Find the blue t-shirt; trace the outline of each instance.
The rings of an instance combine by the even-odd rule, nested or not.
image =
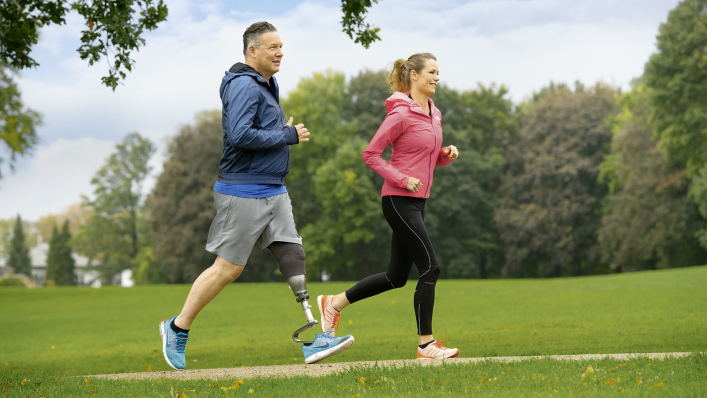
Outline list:
[[[233,196],[247,198],[262,198],[279,195],[287,192],[286,186],[277,184],[273,185],[253,184],[229,184],[218,182],[216,182],[214,186],[214,191]]]

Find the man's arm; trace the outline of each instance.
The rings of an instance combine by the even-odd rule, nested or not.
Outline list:
[[[227,133],[230,143],[235,147],[249,149],[268,149],[297,144],[299,140],[296,128],[292,126],[286,126],[281,129],[271,130],[255,129],[252,124],[257,112],[259,101],[259,93],[249,85],[237,85],[232,81],[227,90],[227,100],[224,106],[227,113]]]

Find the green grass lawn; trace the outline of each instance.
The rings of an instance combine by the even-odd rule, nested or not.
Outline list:
[[[475,395],[513,397],[535,396],[630,397],[704,397],[707,392],[707,357],[701,354],[693,354],[689,357],[658,360],[639,358],[628,361],[618,361],[609,359],[582,361],[556,361],[551,359],[533,360],[511,363],[489,361],[473,364],[445,364],[434,367],[408,366],[401,368],[354,368],[345,373],[317,378],[302,376],[287,378],[270,378],[206,380],[110,380],[81,377],[57,377],[42,375],[27,378],[17,375],[6,375],[0,382],[0,397],[171,397],[184,398],[207,397],[355,397],[435,396],[448,395]]]
[[[682,269],[589,277],[540,280],[443,280],[438,282],[434,324],[435,336],[450,342],[449,346],[459,348],[463,357],[525,355],[707,351],[707,266]],[[162,285],[128,288],[0,288],[0,323],[4,338],[0,348],[0,375],[76,375],[145,371],[149,363],[152,370],[171,370],[161,356],[158,321],[178,313],[191,286],[186,285]],[[290,334],[306,321],[287,284],[231,284],[200,315],[194,324],[187,347],[187,365],[189,369],[304,363],[300,346],[291,341]],[[412,302],[415,283],[410,281],[407,286],[353,305],[343,312],[339,334],[353,334],[357,340],[352,348],[328,361],[380,360],[415,358],[417,340]],[[352,284],[348,283],[310,283],[308,287],[314,304],[316,295],[338,293]],[[300,337],[310,338],[314,332],[310,331]]]

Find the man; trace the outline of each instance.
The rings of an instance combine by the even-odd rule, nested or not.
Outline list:
[[[226,73],[221,85],[223,140],[224,147],[217,181],[214,187],[214,201],[217,214],[210,228],[206,249],[217,255],[216,262],[196,279],[180,314],[160,323],[164,357],[170,366],[176,369],[185,369],[185,347],[191,325],[198,313],[226,286],[240,276],[256,241],[262,250],[268,248],[278,261],[282,273],[296,294],[301,293],[298,302],[306,296],[305,259],[301,238],[297,233],[284,180],[290,165],[290,145],[307,142],[310,134],[303,124],[294,125],[292,116],[287,123],[279,99],[279,88],[273,75],[279,71],[283,54],[281,40],[274,26],[266,22],[258,22],[250,26],[243,35],[245,63],[237,63]],[[353,337],[336,338],[328,334],[318,335],[313,344],[303,346],[306,363],[317,361],[347,349],[353,342]]]

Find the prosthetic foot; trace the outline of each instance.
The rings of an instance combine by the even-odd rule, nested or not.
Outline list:
[[[311,341],[302,341],[298,338],[299,334],[308,329],[309,329],[318,324],[318,321],[313,318],[311,311],[311,307],[308,303],[309,295],[307,294],[306,283],[306,279],[305,275],[296,275],[286,279],[295,296],[298,303],[300,303],[307,319],[307,324],[301,327],[294,332],[293,331],[292,337],[295,342],[307,345],[313,344]]]

